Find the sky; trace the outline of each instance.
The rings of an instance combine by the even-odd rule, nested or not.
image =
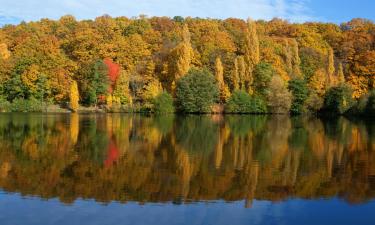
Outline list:
[[[141,15],[156,16],[187,16],[207,18],[207,17],[224,19],[228,17],[262,19],[269,20],[275,17],[282,18],[293,22],[317,21],[338,23],[345,22],[358,17],[370,19],[375,21],[375,0],[0,0],[0,26],[7,24],[16,24],[22,21],[35,21],[44,18],[57,19],[64,15],[70,14],[74,16],[78,19],[91,19],[106,14],[114,17],[119,16],[123,16],[132,17]]]

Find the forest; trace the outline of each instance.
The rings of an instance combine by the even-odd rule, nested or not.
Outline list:
[[[291,23],[282,19],[260,20],[228,18],[224,20],[184,17],[148,17],[143,15],[134,18],[102,16],[92,20],[78,20],[68,14],[57,20],[43,19],[36,22],[23,22],[18,25],[6,25],[0,29],[0,111],[19,111],[24,112],[48,110],[51,105],[74,112],[92,108],[109,112],[202,113],[290,113],[294,114],[309,113],[321,113],[374,115],[375,109],[374,79],[375,75],[375,26],[372,21],[364,19],[354,19],[349,22],[340,24],[308,22],[304,23]]]

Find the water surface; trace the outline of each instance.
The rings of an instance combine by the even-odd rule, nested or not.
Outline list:
[[[82,115],[0,114],[0,225],[62,224],[245,224],[375,224],[375,121],[349,120],[344,118],[324,119],[301,117],[271,116],[150,116],[119,114]]]

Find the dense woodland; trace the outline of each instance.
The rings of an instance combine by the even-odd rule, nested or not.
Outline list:
[[[349,121],[343,117],[327,120],[310,117],[226,115],[200,116],[180,116],[168,115],[159,117],[129,116],[118,114],[99,114],[39,117],[28,114],[5,114],[0,117],[0,188],[7,192],[15,192],[29,196],[37,196],[48,199],[57,198],[69,204],[79,198],[94,199],[100,202],[121,201],[119,202],[136,201],[141,203],[154,202],[167,202],[184,203],[208,200],[237,201],[247,199],[246,206],[251,206],[252,199],[278,201],[294,198],[312,199],[333,198],[340,198],[352,203],[363,203],[375,199],[375,125],[373,121]]]
[[[293,24],[280,19],[254,21],[231,18],[225,20],[196,18],[140,17],[134,18],[102,16],[92,20],[77,21],[73,16],[65,16],[56,21],[47,19],[40,21],[3,26],[0,31],[0,111],[11,111],[40,110],[40,102],[59,105],[77,112],[79,105],[104,107],[108,110],[139,110],[161,112],[171,112],[176,111],[192,113],[201,112],[257,113],[298,113],[322,111],[336,113],[354,112],[371,114],[375,112],[374,78],[375,74],[375,24],[367,19],[356,19],[340,25],[328,23],[315,23]]]

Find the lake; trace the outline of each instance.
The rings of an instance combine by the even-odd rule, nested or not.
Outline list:
[[[121,114],[55,115],[27,114],[0,114],[0,225],[25,225],[140,224],[185,224],[189,225],[208,224],[216,225],[239,224],[368,224],[375,225],[375,121],[350,120],[343,117],[323,119],[308,117],[229,115],[154,116]]]

